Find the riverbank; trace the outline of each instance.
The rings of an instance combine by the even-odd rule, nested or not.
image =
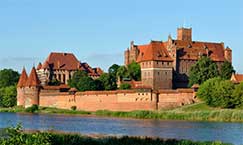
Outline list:
[[[208,106],[204,103],[197,103],[195,104],[189,105],[169,110],[151,111],[135,111],[127,112],[115,111],[101,110],[94,112],[85,111],[73,110],[60,109],[54,108],[44,107],[40,107],[39,110],[36,110],[35,113],[60,114],[84,115],[108,116],[109,117],[124,117],[129,118],[148,119],[152,119],[173,120],[178,120],[199,121],[207,121],[228,122],[243,122],[243,110],[237,109],[228,109],[212,108]],[[15,108],[0,108],[0,112],[19,112],[23,113],[27,111],[23,108],[17,107],[13,107]]]
[[[20,144],[30,145],[34,144],[43,145],[64,145],[68,143],[70,145],[82,144],[89,145],[139,145],[143,144],[156,145],[160,144],[161,145],[186,145],[190,144],[197,145],[230,145],[230,144],[217,141],[211,141],[213,142],[207,141],[202,142],[186,140],[167,139],[155,138],[145,137],[141,137],[117,136],[95,135],[85,135],[70,133],[57,132],[53,131],[46,132],[32,131],[28,132],[19,130],[22,128],[17,127],[15,128],[8,128],[7,131],[0,130],[0,135],[3,134],[0,137],[0,145],[11,144],[17,144],[22,145]]]

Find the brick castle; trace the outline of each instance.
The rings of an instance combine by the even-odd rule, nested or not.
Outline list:
[[[148,44],[142,45],[135,45],[133,41],[131,43],[129,48],[125,51],[125,63],[126,65],[134,61],[138,62],[141,67],[142,81],[142,85],[149,86],[154,89],[163,89],[188,88],[188,76],[190,67],[202,56],[206,56],[210,57],[212,61],[216,62],[219,68],[224,61],[232,62],[232,50],[228,47],[225,48],[224,43],[202,42],[192,40],[192,28],[177,28],[177,39],[173,39],[169,35],[167,41],[152,41]]]
[[[144,45],[135,45],[132,41],[130,47],[125,52],[125,65],[127,65],[134,61],[138,62],[141,67],[141,81],[136,83],[140,85],[140,87],[131,90],[103,91],[96,91],[78,92],[74,89],[67,86],[67,82],[73,75],[75,71],[80,70],[86,71],[90,77],[96,79],[104,72],[99,68],[92,68],[86,63],[80,63],[72,53],[51,53],[42,65],[41,63],[37,66],[37,70],[33,67],[29,77],[24,68],[23,70],[17,86],[17,105],[28,107],[34,104],[42,106],[62,108],[69,109],[74,106],[81,110],[88,110],[92,111],[104,109],[118,111],[143,110],[158,110],[162,108],[174,107],[192,103],[196,101],[194,89],[187,88],[188,80],[188,73],[191,65],[195,63],[202,56],[208,56],[220,67],[224,61],[232,62],[232,52],[230,48],[224,46],[224,43],[217,43],[192,41],[192,29],[184,28],[179,28],[177,31],[177,39],[175,40],[169,36],[167,41],[152,41],[148,44]],[[58,86],[51,86],[48,84],[54,80],[58,80],[62,84]],[[147,86],[143,88],[142,86]]]

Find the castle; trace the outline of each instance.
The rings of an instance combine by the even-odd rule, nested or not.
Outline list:
[[[141,67],[141,81],[133,83],[140,85],[131,90],[101,91],[94,91],[78,92],[74,89],[67,86],[68,80],[73,77],[74,72],[78,70],[86,71],[88,75],[94,79],[98,78],[103,72],[100,68],[92,68],[86,63],[80,63],[72,53],[51,53],[43,64],[38,65],[37,70],[33,67],[29,76],[29,78],[24,68],[22,72],[17,87],[17,105],[20,106],[29,107],[34,104],[42,106],[69,109],[73,106],[75,106],[80,110],[96,111],[97,110],[129,111],[134,110],[158,110],[165,108],[180,106],[193,103],[198,100],[195,97],[195,88],[187,88],[188,80],[188,75],[190,67],[202,56],[208,56],[220,67],[224,61],[232,62],[232,50],[227,47],[225,49],[224,43],[217,43],[192,41],[192,28],[179,28],[177,31],[177,39],[175,40],[169,36],[167,42],[157,41],[152,41],[148,44],[144,45],[135,45],[132,41],[130,47],[125,52],[125,65],[132,63],[134,61],[139,63]],[[52,86],[48,85],[54,80],[57,80],[62,84],[58,86]]]
[[[232,50],[228,47],[225,48],[224,43],[201,42],[192,40],[192,28],[177,28],[177,39],[173,39],[169,35],[167,41],[152,41],[148,44],[142,45],[135,45],[133,41],[131,43],[129,48],[125,51],[125,64],[127,65],[134,61],[139,63],[141,67],[141,82],[143,86],[149,86],[155,90],[160,89],[188,88],[188,80],[189,70],[192,65],[202,56],[208,56],[213,61],[220,67],[224,61],[232,62]]]

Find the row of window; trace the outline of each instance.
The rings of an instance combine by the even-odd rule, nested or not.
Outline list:
[[[162,62],[164,61],[161,62],[157,61],[156,64],[160,66],[171,66],[171,63],[173,62]],[[152,63],[153,62],[143,62],[140,64],[144,67],[149,66],[150,67]]]

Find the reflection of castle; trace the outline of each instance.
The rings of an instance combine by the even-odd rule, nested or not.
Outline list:
[[[178,28],[177,33],[177,39],[175,40],[169,36],[167,41],[164,42],[160,41],[152,41],[148,44],[144,45],[134,45],[134,42],[131,42],[130,48],[125,51],[125,65],[130,64],[133,60],[139,63],[141,67],[142,75],[142,85],[151,87],[154,89],[165,89],[180,88],[187,87],[188,83],[188,75],[190,67],[202,56],[208,56],[220,67],[224,61],[232,62],[232,53],[231,49],[227,47],[225,49],[224,43],[201,42],[197,41],[192,41],[192,28]]]
[[[39,104],[39,94],[41,89],[44,89],[49,86],[47,85],[54,80],[58,80],[61,84],[61,86],[58,86],[59,90],[61,87],[66,88],[67,88],[67,83],[69,79],[73,76],[74,72],[78,70],[82,70],[88,73],[89,76],[95,79],[99,77],[103,72],[100,68],[92,68],[86,63],[80,63],[74,55],[70,53],[51,53],[48,57],[43,64],[39,63],[37,70],[33,67],[29,76],[29,78],[24,68],[23,70],[19,80],[17,87],[17,105],[22,105],[27,107],[32,105],[33,104]]]

